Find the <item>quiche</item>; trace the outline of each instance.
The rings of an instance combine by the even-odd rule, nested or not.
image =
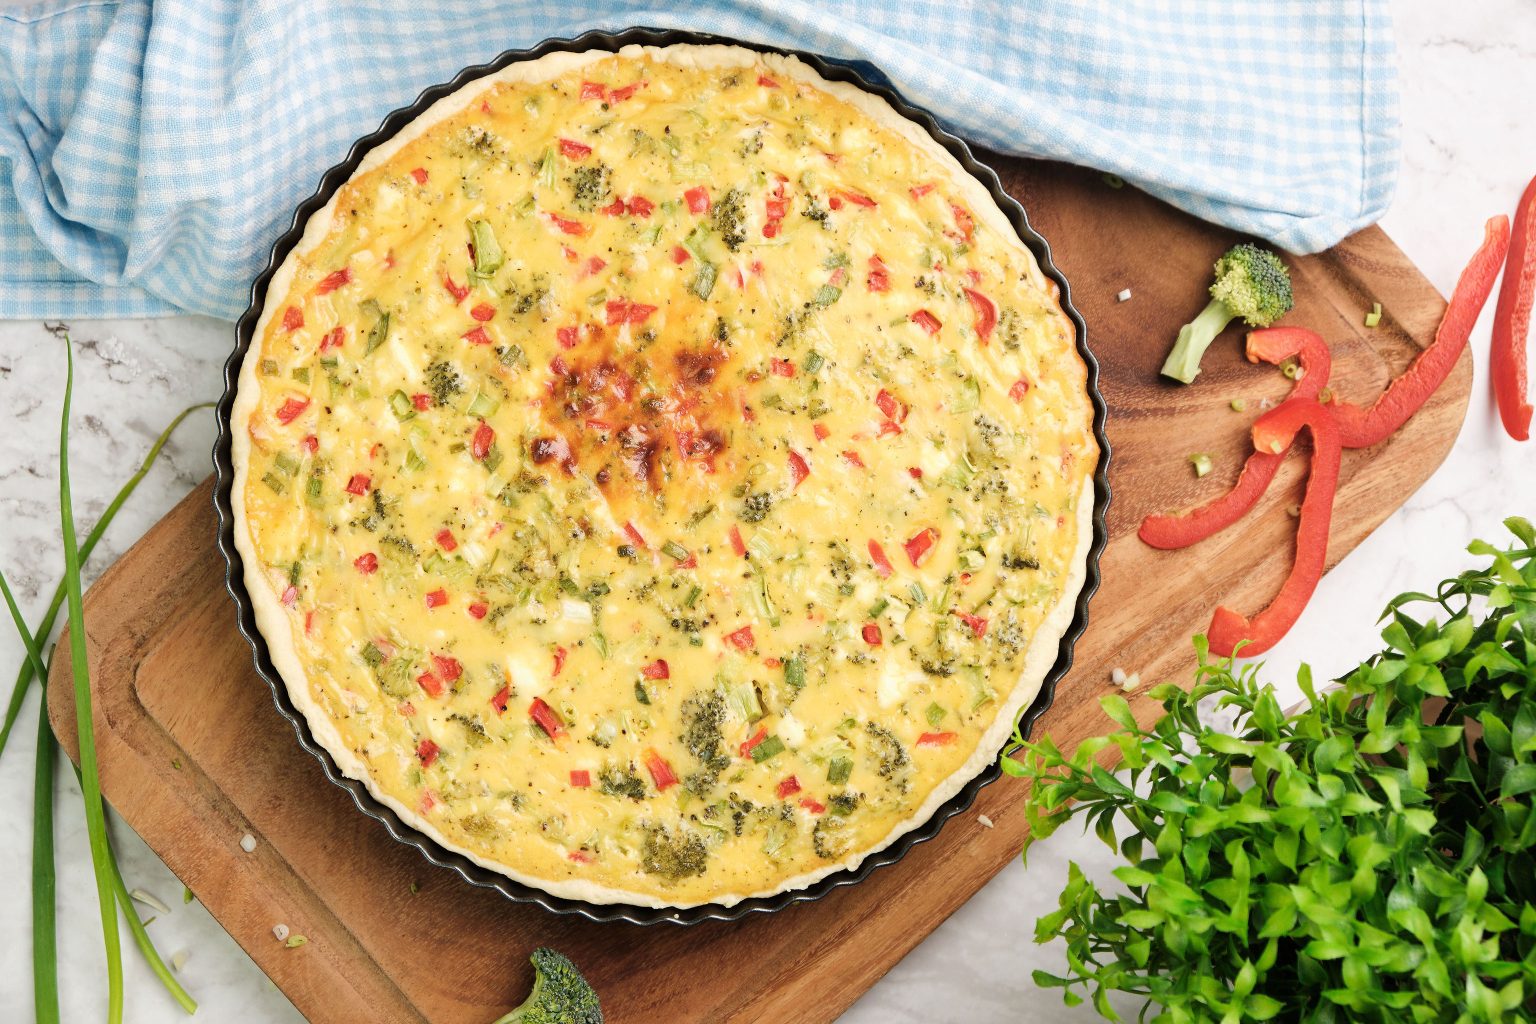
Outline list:
[[[665,907],[722,904],[802,887],[859,862],[919,825],[990,763],[1054,662],[1085,577],[1098,454],[1084,364],[1056,291],[984,188],[923,130],[862,89],[827,81],[797,59],[727,46],[676,46],[548,55],[476,81],[437,103],[370,155],[307,228],[271,282],[233,403],[235,537],[259,628],[293,701],[342,770],[437,843],[524,884],[577,900]]]

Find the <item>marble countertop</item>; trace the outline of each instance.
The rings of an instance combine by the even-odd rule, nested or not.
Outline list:
[[[1450,10],[1426,0],[1401,0],[1394,6],[1402,65],[1404,157],[1397,197],[1382,225],[1441,291],[1448,294],[1488,215],[1508,211],[1536,166],[1536,135],[1512,96],[1536,96],[1536,4],[1529,0],[1484,0]],[[1535,449],[1506,439],[1492,407],[1485,364],[1489,331],[1486,316],[1472,340],[1478,374],[1466,423],[1448,460],[1411,500],[1325,579],[1296,629],[1267,659],[1276,682],[1291,678],[1302,656],[1328,677],[1375,650],[1373,623],[1382,604],[1398,591],[1428,585],[1468,564],[1463,545],[1474,536],[1500,538],[1503,516],[1536,512]],[[1034,849],[1028,869],[1008,867],[849,1010],[843,1024],[915,1024],[938,1019],[1017,1023],[1098,1019],[1087,1009],[1069,1010],[1029,981],[1033,968],[1059,969],[1060,949],[1029,942],[1034,918],[1052,909],[1070,858],[1101,879],[1111,866],[1098,843],[1066,830]],[[73,323],[78,358],[72,474],[80,522],[92,523],[175,407],[220,394],[219,370],[228,348],[228,325],[205,319]],[[0,445],[0,558],[31,621],[44,608],[61,565],[55,484],[58,398],[64,373],[61,349],[41,323],[0,323],[0,400],[8,411]],[[181,976],[202,1004],[199,1019],[288,1023],[302,1018],[198,903],[182,906],[181,885],[132,832],[116,821],[114,834],[126,878],[174,907],[149,929],[164,955],[190,953]],[[79,799],[58,799],[60,957],[65,1019],[97,1019],[106,1000],[93,886]],[[0,862],[14,880],[14,894],[0,924],[0,1006],[31,1006],[26,867],[30,860],[33,697],[1,766],[13,783],[0,789]],[[208,473],[213,430],[210,413],[201,413],[183,428],[102,543],[89,571],[96,575]],[[126,1020],[138,1024],[180,1019],[180,1013],[130,947]],[[23,653],[8,629],[0,629],[0,663],[7,678]],[[74,790],[73,777],[64,772],[59,787]]]

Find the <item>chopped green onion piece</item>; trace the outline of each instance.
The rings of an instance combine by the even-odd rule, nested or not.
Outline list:
[[[814,374],[821,368],[825,361],[823,356],[819,352],[812,350],[806,356],[802,364],[805,372],[809,374]]]
[[[685,561],[689,556],[688,551],[675,541],[669,540],[662,547],[662,552],[672,558],[678,561]]]
[[[405,463],[406,468],[412,471],[419,471],[423,470],[427,467],[428,463],[424,456],[412,445],[408,450]]]
[[[1382,317],[1382,308],[1380,303],[1373,303],[1373,310],[1365,315],[1364,324],[1366,328],[1374,328],[1379,325]]]
[[[825,307],[834,303],[841,297],[842,289],[826,283],[820,287],[812,297],[811,301],[814,306]]]
[[[299,468],[299,461],[287,453],[280,452],[274,458],[273,466],[278,471],[289,477],[295,476]]]
[[[834,757],[828,762],[827,781],[833,785],[842,785],[847,783],[851,775],[853,764],[851,759],[844,757]]]
[[[636,698],[639,703],[643,705],[650,705],[651,702],[649,694],[642,682],[636,680],[634,687]]]
[[[376,646],[371,640],[364,645],[361,654],[362,659],[371,667],[377,668],[385,661],[385,657],[381,649]]]
[[[968,549],[960,553],[959,559],[963,567],[968,570],[973,570],[981,568],[985,563],[985,556],[983,552],[977,549]]]
[[[936,728],[941,724],[946,715],[945,709],[936,702],[932,702],[927,708],[925,713],[926,719],[931,727]]]
[[[685,607],[692,609],[703,592],[701,587],[695,585],[690,590],[684,602]]]
[[[802,688],[806,681],[804,661],[797,657],[791,657],[783,660],[785,684],[797,688]]]
[[[717,276],[717,267],[711,262],[701,262],[699,269],[689,287],[690,291],[701,300],[709,297],[714,287]]]
[[[473,266],[475,274],[482,278],[487,278],[494,274],[503,264],[503,252],[490,225],[484,220],[477,219],[468,222],[474,248],[474,259]]]
[[[601,658],[608,659],[610,651],[609,646],[606,636],[599,630],[593,632],[593,642],[594,646],[598,651]]]
[[[726,689],[727,702],[740,718],[749,723],[754,722],[763,717],[764,711],[757,693],[755,684],[749,681],[741,684],[727,684]]]
[[[770,735],[751,749],[751,757],[755,763],[763,763],[783,752],[786,748],[782,740],[775,735]]]
[[[308,367],[299,367],[291,371],[291,378],[299,383],[306,384],[310,383],[310,372]]]
[[[890,606],[890,602],[887,598],[882,597],[868,609],[867,617],[871,619],[877,618]]]
[[[396,389],[390,397],[389,402],[391,409],[398,420],[403,422],[415,417],[416,412],[410,398],[401,390]]]
[[[956,412],[966,412],[975,411],[980,405],[980,384],[974,377],[968,377],[960,383],[960,393],[954,407]]]
[[[919,583],[914,583],[910,586],[909,591],[915,603],[921,605],[926,599],[926,594]]]
[[[500,404],[498,400],[482,391],[477,391],[466,411],[468,415],[483,419],[496,412]]]
[[[387,340],[390,330],[390,313],[381,311],[370,330],[365,347],[365,355],[370,354],[378,348]]]
[[[1189,456],[1189,460],[1193,467],[1197,478],[1207,475],[1212,470],[1212,460],[1209,454],[1205,453],[1196,453]]]
[[[285,947],[291,949],[303,947],[307,942],[307,938],[302,935],[291,935],[285,942]]]
[[[277,495],[282,495],[286,489],[282,479],[273,473],[269,472],[262,476],[262,482]]]
[[[317,508],[323,506],[323,487],[321,479],[317,476],[312,476],[307,480],[306,491],[306,499],[309,506]]]
[[[1105,184],[1114,189],[1120,189],[1124,187],[1125,183],[1123,178],[1115,174],[1107,172],[1101,175],[1101,179]]]
[[[709,233],[709,229],[702,223],[695,227],[684,240],[683,245],[694,257],[702,262],[706,262],[703,244]]]
[[[279,370],[279,365],[277,361],[273,359],[262,359],[260,365],[260,371],[262,376],[274,376],[278,374]]]
[[[555,184],[555,160],[553,148],[545,148],[541,156],[537,172],[539,184],[546,188],[553,188]]]

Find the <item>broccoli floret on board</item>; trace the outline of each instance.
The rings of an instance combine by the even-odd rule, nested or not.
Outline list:
[[[603,1015],[597,994],[572,962],[564,955],[551,949],[541,947],[535,949],[531,957],[535,972],[535,980],[531,993],[525,1002],[497,1020],[493,1024],[603,1024]]]
[[[1182,329],[1162,369],[1162,375],[1190,384],[1200,372],[1200,362],[1206,350],[1232,320],[1240,317],[1250,326],[1258,328],[1268,327],[1293,307],[1293,292],[1287,269],[1278,256],[1268,250],[1246,243],[1233,247],[1216,262],[1214,269],[1215,279],[1210,288],[1212,300],[1199,315]]]

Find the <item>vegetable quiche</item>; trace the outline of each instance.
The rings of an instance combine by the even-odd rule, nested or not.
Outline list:
[[[984,189],[920,128],[860,89],[826,81],[798,60],[722,45],[549,55],[477,81],[438,103],[370,156],[320,213],[274,278],[241,375],[233,414],[235,534],[259,627],[294,701],[343,770],[440,844],[530,886],[579,900],[682,907],[773,894],[854,865],[921,823],[990,762],[1053,663],[1085,575],[1097,457],[1085,368],[1054,289]]]

